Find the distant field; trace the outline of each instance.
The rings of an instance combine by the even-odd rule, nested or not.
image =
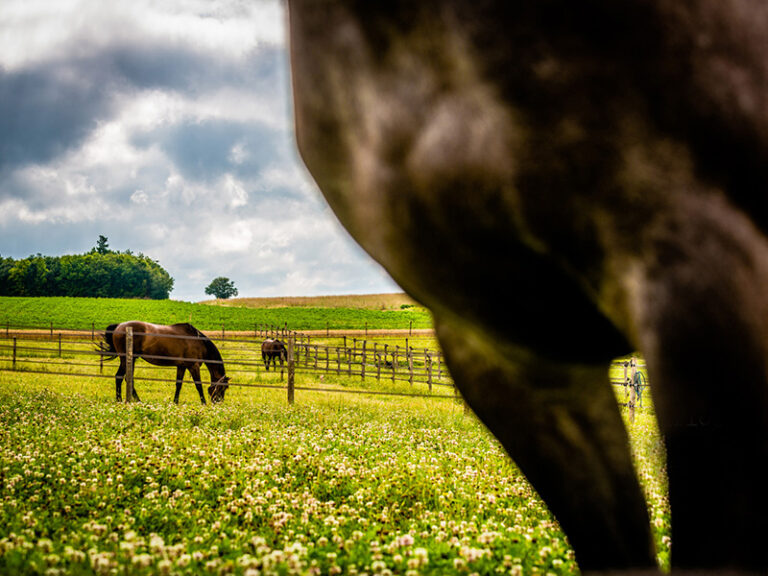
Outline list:
[[[232,331],[253,330],[256,325],[288,326],[291,330],[358,330],[427,329],[432,327],[432,319],[427,309],[409,304],[404,308],[391,306],[383,308],[377,305],[372,309],[362,305],[366,297],[350,298],[348,307],[330,307],[330,299],[323,305],[306,303],[302,307],[286,304],[282,307],[245,305],[236,305],[237,301],[218,306],[167,300],[140,300],[56,297],[46,298],[18,297],[0,297],[0,326],[27,327],[52,327],[60,329],[81,329],[102,328],[109,324],[129,320],[140,320],[165,324],[189,322],[202,330],[220,330],[223,326]],[[383,302],[388,300],[372,296],[372,301]]]
[[[416,302],[402,292],[393,294],[347,295],[303,297],[289,297],[235,298],[227,300],[208,300],[200,303],[204,304],[231,307],[240,307],[266,309],[290,307],[314,308],[340,308],[378,310],[397,310],[417,306]]]

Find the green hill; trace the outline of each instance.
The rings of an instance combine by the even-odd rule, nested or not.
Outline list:
[[[79,329],[102,328],[109,324],[130,320],[141,320],[164,324],[189,322],[202,330],[219,330],[224,326],[226,330],[237,331],[253,330],[256,325],[285,326],[292,330],[354,329],[423,329],[432,327],[431,317],[427,309],[408,305],[404,308],[384,310],[359,308],[305,307],[282,307],[258,308],[197,304],[168,300],[50,297],[0,297],[0,327],[33,328]]]

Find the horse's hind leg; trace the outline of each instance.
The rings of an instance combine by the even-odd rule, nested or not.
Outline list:
[[[121,403],[122,399],[122,384],[125,376],[126,370],[126,361],[124,357],[121,357],[119,366],[115,376],[116,388],[116,401]]]
[[[140,398],[137,391],[135,379],[135,365],[138,358],[134,357],[132,361],[132,368],[131,373],[133,376],[133,381],[132,392],[133,398],[128,400],[132,400],[140,403]]]
[[[768,392],[768,302],[764,291],[768,283],[768,245],[749,223],[718,229],[717,222],[728,223],[729,210],[719,209],[704,231],[686,238],[659,238],[666,261],[647,271],[642,300],[636,304],[659,424],[666,440],[672,527],[671,561],[674,568],[747,570],[765,574],[768,569],[768,554],[764,548],[768,537]],[[695,232],[695,213],[687,213],[687,226],[677,226],[678,234]]]
[[[178,366],[177,368],[176,385],[176,389],[174,397],[174,403],[178,404],[183,381],[183,378],[186,371],[186,367],[182,366]]]
[[[199,394],[202,404],[205,405],[206,401],[201,381],[200,370],[198,366],[192,366],[189,370],[194,382],[196,388]]]
[[[582,571],[618,569],[656,569],[647,508],[634,469],[627,435],[609,379],[608,364],[577,366],[537,358],[530,352],[488,340],[485,336],[464,326],[457,328],[436,317],[436,327],[450,370],[465,400],[499,440],[547,504],[568,536]]]

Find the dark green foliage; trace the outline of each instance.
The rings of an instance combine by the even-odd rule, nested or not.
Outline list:
[[[238,291],[233,282],[229,278],[223,277],[216,277],[205,289],[205,293],[220,299],[227,299],[238,295]]]
[[[108,238],[100,234],[97,242],[97,246],[93,250],[99,254],[106,254],[110,252],[108,245]]]
[[[115,252],[108,249],[107,238],[100,235],[98,246],[86,254],[52,257],[39,254],[19,260],[0,257],[0,296],[77,296],[82,297],[167,299],[173,287],[173,279],[157,262],[142,254],[136,255],[129,252]]]

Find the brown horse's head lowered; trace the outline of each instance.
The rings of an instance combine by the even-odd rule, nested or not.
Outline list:
[[[205,363],[211,377],[211,385],[207,389],[212,403],[222,401],[229,386],[229,379],[226,375],[222,357],[218,349],[210,339],[190,324],[158,325],[145,322],[130,321],[108,326],[105,331],[103,351],[108,355],[120,358],[120,365],[116,374],[116,397],[119,402],[122,397],[122,383],[127,369],[126,354],[126,333],[128,328],[132,329],[133,341],[132,355],[134,363],[139,357],[157,366],[177,366],[176,387],[174,402],[178,403],[184,374],[189,369],[202,403],[206,403],[200,376],[200,366]],[[134,395],[138,401],[138,395],[134,384]]]
[[[229,386],[229,377],[224,376],[209,386],[208,391],[211,401],[211,402],[216,403],[222,401]]]
[[[660,427],[665,434],[672,515],[672,566],[677,569],[768,571],[768,247],[768,3],[763,0],[639,0],[625,1],[521,0],[288,0],[297,139],[303,159],[344,226],[410,295],[431,308],[439,338],[457,385],[472,408],[498,438],[547,503],[568,536],[582,570],[656,569],[647,508],[633,466],[627,436],[607,375],[610,359],[639,349],[646,358]]]

